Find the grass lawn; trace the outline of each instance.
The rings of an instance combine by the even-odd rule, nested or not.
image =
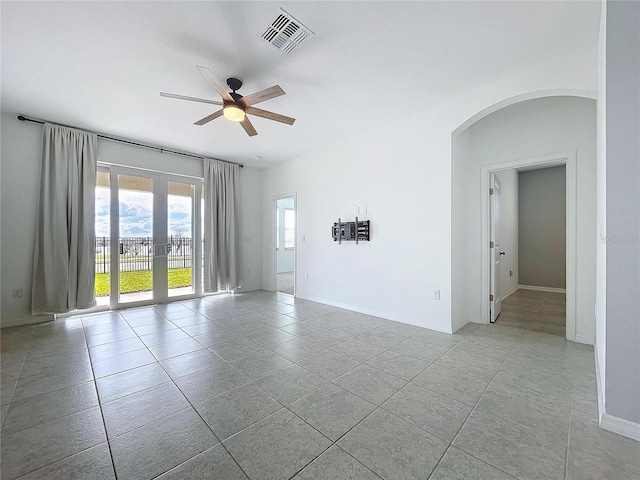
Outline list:
[[[129,293],[143,291],[148,291],[152,289],[152,271],[135,271],[133,272],[121,272],[120,276],[121,288],[121,293]],[[190,286],[192,283],[192,277],[191,268],[174,268],[168,270],[168,280],[169,288],[174,288]],[[96,274],[96,296],[103,296],[109,295],[109,290],[110,274]]]

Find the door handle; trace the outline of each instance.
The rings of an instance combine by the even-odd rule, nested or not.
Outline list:
[[[499,253],[501,254],[499,255],[503,255],[507,254],[503,251]]]

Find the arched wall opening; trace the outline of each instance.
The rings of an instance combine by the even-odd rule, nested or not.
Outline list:
[[[455,331],[469,322],[488,323],[488,270],[487,251],[488,172],[501,171],[517,184],[517,169],[532,164],[567,164],[567,207],[574,206],[574,219],[567,215],[567,224],[575,233],[572,248],[569,234],[567,244],[567,258],[576,259],[572,266],[567,261],[567,311],[574,320],[567,330],[567,339],[592,344],[595,331],[593,306],[595,302],[596,158],[596,103],[591,94],[572,92],[543,91],[520,95],[497,103],[475,114],[453,131],[451,139],[452,157],[452,245],[452,330]]]

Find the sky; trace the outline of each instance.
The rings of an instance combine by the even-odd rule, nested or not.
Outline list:
[[[120,230],[120,237],[151,237],[153,225],[152,215],[153,207],[153,194],[148,192],[139,192],[120,189],[119,194]],[[183,196],[168,195],[168,235],[175,235],[180,232],[183,237],[191,237],[191,198]],[[105,187],[96,187],[95,228],[97,237],[109,236],[110,218],[109,212],[110,204],[110,190]]]

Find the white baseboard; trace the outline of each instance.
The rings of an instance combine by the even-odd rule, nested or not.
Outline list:
[[[594,350],[596,377],[596,382],[598,401],[598,423],[600,424],[603,415],[605,410],[604,385],[604,379],[601,374],[601,367],[598,360],[600,358],[598,354],[597,343],[598,342],[594,342]]]
[[[469,323],[472,323],[483,324],[482,316],[480,315],[472,315],[471,317],[470,315]]]
[[[574,342],[589,345],[594,345],[594,338],[589,336],[584,336],[576,335]]]
[[[606,408],[604,392],[604,380],[601,374],[601,367],[598,361],[597,343],[594,343],[594,349],[596,372],[596,378],[598,402],[598,409],[599,425],[601,428],[640,442],[640,424],[638,423],[616,417],[606,413]]]
[[[600,423],[600,427],[604,429],[632,439],[640,442],[640,424],[635,422],[630,421],[623,419],[604,413],[601,418]]]
[[[306,300],[347,310],[389,320],[416,326],[444,333],[451,334],[452,332],[447,329],[443,329],[437,326],[419,324],[398,319],[381,312],[338,302],[317,297],[296,294],[296,298]]]
[[[457,323],[452,323],[452,333],[454,333],[461,329],[471,321],[467,320],[466,321],[456,322]]]
[[[34,316],[24,317],[13,319],[2,319],[1,324],[1,328],[6,328],[34,324],[46,322],[54,320],[54,314],[50,314],[48,315],[38,315]]]
[[[503,300],[504,300],[517,291],[517,290],[521,287],[517,286],[515,288],[506,294],[500,299]]]
[[[239,293],[243,293],[255,291],[260,290],[264,290],[260,287],[252,286],[241,286],[237,289]],[[218,293],[217,291],[216,294]]]
[[[525,285],[518,285],[518,289],[532,290],[537,291],[549,292],[558,293],[566,293],[566,289],[562,288],[548,287],[541,286]]]

